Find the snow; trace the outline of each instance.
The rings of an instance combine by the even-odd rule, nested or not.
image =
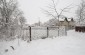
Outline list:
[[[68,30],[67,36],[56,37],[52,38],[41,39],[35,40],[32,41],[27,43],[26,41],[19,40],[19,46],[18,44],[18,40],[10,41],[7,42],[5,41],[0,42],[0,55],[85,55],[85,33],[83,33],[75,32],[74,30],[70,30],[69,32]],[[16,49],[14,50],[11,48],[9,47],[12,46]],[[3,51],[6,49],[8,49],[8,52]]]

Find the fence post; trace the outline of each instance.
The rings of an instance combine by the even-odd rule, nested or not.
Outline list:
[[[49,30],[47,26],[47,38],[49,35]]]
[[[30,37],[30,41],[32,41],[31,36],[31,26],[29,26],[29,31]]]

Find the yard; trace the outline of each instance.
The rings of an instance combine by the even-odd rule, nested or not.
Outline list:
[[[73,30],[71,30],[67,32],[67,36],[63,36],[51,38],[42,39],[34,40],[30,42],[27,43],[26,41],[19,40],[19,44],[18,45],[18,40],[17,39],[13,41],[8,42],[10,41],[7,42],[5,41],[0,42],[0,55],[85,55],[85,33],[80,32],[82,33],[76,32]],[[14,50],[10,47],[11,46],[15,47],[14,48]],[[9,51],[4,51],[7,49]]]

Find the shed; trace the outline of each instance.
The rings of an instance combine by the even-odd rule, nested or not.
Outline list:
[[[78,32],[85,32],[85,24],[84,23],[80,23],[75,26],[75,31]]]

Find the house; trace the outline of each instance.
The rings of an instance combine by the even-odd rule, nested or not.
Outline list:
[[[45,22],[43,26],[48,26],[46,27],[53,26],[65,26],[69,29],[71,29],[75,28],[75,22],[73,18],[70,18],[63,17],[59,18],[59,20],[57,19],[51,19],[46,22]]]
[[[75,31],[78,32],[85,32],[85,22],[83,21],[79,22],[77,22],[75,27]]]
[[[75,28],[75,22],[73,18],[69,18],[63,17],[65,18],[59,19],[59,25],[61,26],[65,26],[69,29],[71,29]]]

